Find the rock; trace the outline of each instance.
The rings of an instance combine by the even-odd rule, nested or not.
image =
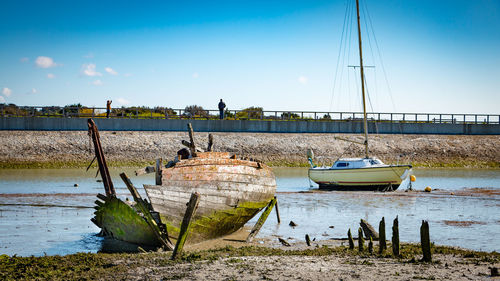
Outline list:
[[[74,187],[78,187],[79,186],[76,182],[74,185]]]

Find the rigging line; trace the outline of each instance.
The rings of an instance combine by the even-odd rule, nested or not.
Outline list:
[[[346,63],[345,64],[346,59],[346,57],[348,62],[350,51],[351,42],[352,26],[352,15],[353,5],[351,4],[352,0],[348,2],[349,6],[349,9],[347,13],[348,18],[347,21],[346,31],[344,43],[344,53],[342,57],[340,82],[341,81],[343,81],[345,73],[344,67]],[[347,70],[347,74],[346,72],[348,82],[347,87],[348,100],[350,103],[349,94],[350,96],[349,89],[349,73]],[[339,96],[339,103],[341,103],[341,96]]]
[[[347,2],[346,8],[346,12],[345,10],[343,25],[342,30],[340,43],[339,48],[339,52],[337,58],[337,63],[335,71],[334,81],[332,90],[332,94],[330,104],[329,111],[331,111],[332,110],[333,102],[335,94],[336,81],[337,81],[339,65],[340,63],[340,56],[341,56],[345,30],[347,17],[348,13],[349,4]]]

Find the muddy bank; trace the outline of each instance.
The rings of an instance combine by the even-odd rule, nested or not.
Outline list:
[[[415,135],[372,135],[370,139],[370,150],[372,155],[376,155],[386,163],[409,162],[421,167],[500,167],[500,136]],[[312,148],[316,156],[315,162],[329,164],[339,157],[353,157],[363,155],[363,146],[339,140],[334,140],[334,136],[353,139],[360,141],[364,138],[360,135],[322,134],[275,134],[253,133],[214,133],[215,151],[227,151],[260,159],[273,166],[307,166],[306,149]],[[91,161],[93,155],[90,151],[91,143],[86,131],[0,131],[0,167],[6,168],[25,167],[80,167]],[[114,132],[104,131],[100,132],[102,144],[109,164],[113,166],[140,166],[153,162],[157,158],[171,159],[182,146],[180,140],[189,139],[186,132]],[[205,148],[208,141],[208,133],[195,133],[197,145]]]

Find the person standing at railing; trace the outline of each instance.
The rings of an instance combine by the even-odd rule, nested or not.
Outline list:
[[[220,118],[221,120],[224,119],[224,109],[226,108],[226,104],[224,103],[222,99],[220,99],[220,101],[218,105],[219,112],[220,114]]]
[[[111,100],[107,100],[106,111],[106,118],[109,118],[109,116],[111,109],[111,105],[112,101]]]

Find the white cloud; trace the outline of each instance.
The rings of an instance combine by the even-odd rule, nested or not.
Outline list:
[[[92,84],[96,86],[100,86],[103,85],[103,82],[99,79],[92,82]]]
[[[22,57],[21,59],[20,57],[20,62],[25,63],[29,61],[29,58],[27,57]]]
[[[37,92],[38,91],[34,88],[33,88],[27,93],[30,94],[36,94]]]
[[[55,75],[51,73],[49,73],[48,75],[47,73],[47,78],[51,79],[55,78]]]
[[[298,82],[302,84],[307,84],[308,80],[308,78],[304,76],[300,76],[299,78],[298,76]]]
[[[43,56],[38,56],[35,62],[35,63],[37,67],[42,68],[49,68],[58,66],[58,64],[54,62],[52,58]]]
[[[106,67],[105,70],[106,72],[112,75],[118,75],[118,73],[116,71],[109,67]]]
[[[192,77],[196,79],[197,78],[199,77],[199,74],[196,72],[195,71],[192,75]]]
[[[82,74],[88,76],[92,77],[97,76],[102,76],[102,74],[96,71],[96,65],[91,63],[89,64],[83,64],[82,67]]]
[[[130,103],[130,101],[123,98],[118,98],[117,101],[119,105],[129,105]]]
[[[8,97],[12,94],[12,90],[8,88],[4,87],[2,90],[2,94],[6,97]]]

